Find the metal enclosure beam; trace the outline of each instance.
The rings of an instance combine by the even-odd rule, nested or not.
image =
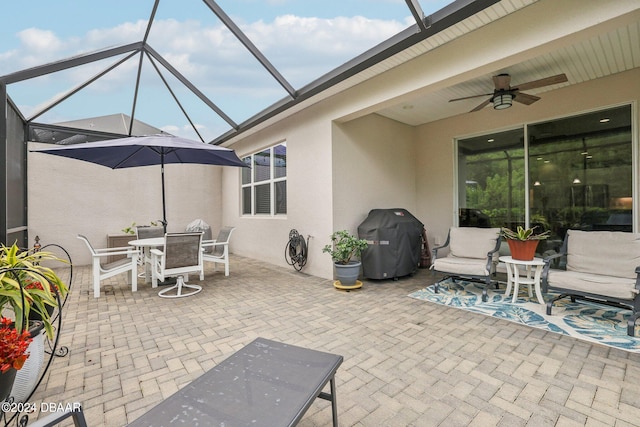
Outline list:
[[[147,45],[144,50],[177,78],[181,82],[199,98],[229,124],[232,128],[237,129],[238,125],[228,116],[214,103],[168,62],[159,54],[154,49]]]
[[[296,96],[296,91],[253,43],[249,39],[242,31],[220,7],[212,0],[203,0],[206,5],[214,12],[223,23],[238,39],[250,52],[280,84],[289,94],[292,98]]]
[[[31,122],[54,107],[70,97],[120,65],[136,54],[138,52],[133,52],[126,56],[107,68],[91,78],[72,89],[63,95],[57,98],[50,103],[46,105],[27,119],[27,122]]]
[[[421,31],[429,29],[426,22],[424,13],[418,1],[419,0],[405,0],[407,5],[411,12],[418,26]]]
[[[6,86],[7,85],[0,81],[0,165],[2,168],[2,174],[0,174],[0,243],[7,245],[7,228],[8,224],[7,219],[7,161],[7,124],[8,116],[7,112],[8,100]]]
[[[142,41],[130,44],[81,55],[63,60],[34,67],[24,70],[5,75],[0,77],[0,82],[7,84],[14,83],[49,74],[97,61],[133,51],[140,50],[143,45]]]
[[[432,24],[422,31],[418,31],[417,25],[411,27],[342,65],[302,88],[298,90],[294,99],[283,99],[240,124],[239,130],[233,130],[226,133],[213,140],[213,144],[220,144],[249,129],[285,111],[295,105],[361,72],[374,65],[387,59],[420,42],[500,1],[501,0],[458,0],[425,19]]]

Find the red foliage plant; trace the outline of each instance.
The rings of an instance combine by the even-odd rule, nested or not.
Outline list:
[[[41,282],[37,281],[28,281],[26,285],[23,287],[26,289],[33,289],[44,290],[44,288]],[[54,290],[59,292],[57,285],[53,283],[47,282],[49,285],[49,290],[54,293]]]
[[[29,355],[26,351],[32,340],[30,333],[26,330],[20,333],[16,330],[11,319],[2,317],[0,320],[0,372],[4,373],[13,368],[17,370],[21,369]]]

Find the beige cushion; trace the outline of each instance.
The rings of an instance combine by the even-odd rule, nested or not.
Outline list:
[[[600,231],[592,231],[588,232],[575,230],[568,230],[567,271],[573,271],[598,275],[632,279],[636,278],[635,268],[640,266],[640,234],[635,233]]]
[[[635,279],[595,274],[577,272],[573,271],[549,270],[548,277],[548,282],[550,286],[610,297],[628,300],[632,300],[635,296],[633,292],[635,285]]]
[[[499,239],[500,228],[485,228],[463,227],[451,227],[450,234],[449,255],[454,257],[463,258],[487,259],[487,254],[495,248],[498,237]]]
[[[485,259],[469,258],[464,258],[448,256],[434,260],[432,268],[439,272],[455,274],[463,276],[469,275],[476,276],[487,276],[491,273],[487,269],[486,252],[485,254]]]

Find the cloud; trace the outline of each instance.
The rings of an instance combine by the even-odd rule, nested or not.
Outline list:
[[[50,61],[64,53],[64,43],[52,31],[33,28],[29,28],[19,32],[17,35],[20,45],[17,49],[1,54],[7,62],[4,63],[4,66],[0,66],[0,71],[18,71],[17,64],[22,68],[29,68]],[[7,66],[12,66],[12,70],[5,70]]]
[[[37,53],[57,52],[62,47],[62,43],[55,35],[52,31],[32,28],[19,31],[18,36],[24,48],[30,52]]]
[[[206,25],[196,20],[159,19],[154,22],[148,43],[208,97],[237,122],[241,122],[285,96],[286,92],[268,72],[222,23]],[[279,16],[268,22],[260,20],[239,25],[248,37],[295,88],[301,87],[406,28],[408,23],[394,20],[371,19],[360,16],[325,19],[288,14]],[[32,28],[19,32],[20,49],[0,53],[5,66],[0,65],[0,74],[26,68],[109,47],[141,41],[146,29],[146,20],[138,20],[110,28],[92,29],[80,37],[61,38],[52,31]],[[84,89],[99,94],[127,93],[121,107],[113,106],[113,111],[129,111],[138,64],[138,59],[127,62]],[[55,81],[55,92],[64,92],[94,76],[119,58],[110,59],[76,68],[40,79],[43,85]],[[143,71],[144,84],[149,84],[156,89],[166,91],[164,85],[146,59]],[[158,122],[150,123],[171,132],[180,134],[186,131],[182,123],[163,126]],[[44,99],[25,99],[20,105],[39,105]],[[175,79],[163,70],[164,77],[175,84]],[[13,70],[4,70],[7,61],[11,61]]]
[[[306,69],[315,64],[324,68],[337,66],[405,28],[407,24],[396,21],[373,20],[359,16],[328,19],[301,17],[293,15],[282,15],[269,22],[259,21],[243,25],[242,29],[270,61],[285,68],[284,73],[290,72],[295,76],[297,68]],[[242,67],[259,66],[256,60],[222,24],[206,26],[195,20],[180,21],[169,19],[154,22],[149,41],[150,45],[164,56],[186,76],[196,78],[206,76],[213,70],[220,70],[222,75],[230,74]],[[82,37],[74,37],[62,40],[49,30],[30,28],[19,32],[21,47],[17,50],[1,53],[2,57],[15,59],[12,71],[84,53],[141,40],[147,25],[143,19],[136,22],[122,24],[112,28],[90,30]],[[317,75],[308,77],[311,81]]]

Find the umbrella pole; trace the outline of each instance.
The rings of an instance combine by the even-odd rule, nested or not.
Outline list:
[[[163,214],[163,218],[162,225],[163,223],[164,232],[166,235],[167,229],[166,211],[165,190],[164,165],[164,153],[162,153],[161,156],[161,168],[162,190],[162,196]]]

